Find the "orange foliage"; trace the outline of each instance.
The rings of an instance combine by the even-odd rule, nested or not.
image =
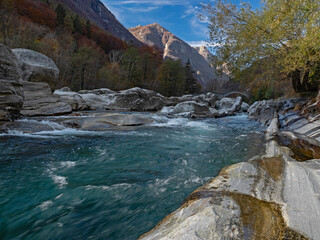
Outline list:
[[[55,23],[56,15],[55,11],[54,11],[45,4],[39,2],[27,0],[15,0],[17,8],[19,15],[23,16],[28,18],[34,22],[43,25],[45,25],[53,29],[55,28]]]
[[[116,50],[125,49],[125,45],[123,41],[118,38],[108,34],[99,28],[95,26],[92,26],[91,29],[92,33],[91,34],[91,39],[95,41],[96,43],[100,45],[105,52],[108,52],[112,50]]]

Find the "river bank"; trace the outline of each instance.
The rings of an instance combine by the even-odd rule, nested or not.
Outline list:
[[[256,156],[244,162],[229,166],[221,170],[218,176],[192,193],[181,207],[166,217],[151,231],[143,235],[140,239],[286,239],[320,239],[320,234],[316,223],[320,213],[320,203],[318,198],[320,191],[319,181],[320,177],[319,170],[320,166],[319,153],[319,130],[320,126],[318,118],[317,111],[313,111],[318,105],[318,100],[311,103],[301,99],[291,99],[293,100],[264,101],[254,103],[248,110],[249,116],[269,126],[266,132],[265,154]]]

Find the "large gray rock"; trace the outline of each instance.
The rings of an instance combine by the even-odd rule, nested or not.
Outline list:
[[[205,104],[201,104],[194,101],[186,101],[188,102],[183,102],[176,105],[173,110],[175,115],[191,117],[207,117],[210,112],[210,111],[209,107]]]
[[[118,110],[135,111],[157,111],[162,109],[165,104],[166,100],[162,95],[153,91],[149,90],[143,89],[137,87],[131,89],[125,90],[118,92],[112,92],[105,90],[96,90],[86,91],[80,95],[86,102],[90,107],[98,109]]]
[[[153,91],[139,88],[134,88],[122,91],[121,91],[117,94],[114,95],[114,102],[108,106],[108,109],[128,109],[134,111],[157,111],[161,109],[164,105],[164,97],[161,95]]]
[[[194,97],[191,99],[194,101],[206,104],[211,107],[215,107],[216,102],[219,100],[218,96],[216,94],[209,92],[205,94],[201,94]]]
[[[23,82],[24,97],[24,101],[21,113],[24,116],[40,116],[59,115],[68,113],[72,112],[72,107],[68,104],[62,101],[57,95],[53,95],[49,85],[45,83],[27,82]]]
[[[79,111],[86,110],[90,110],[90,107],[86,102],[81,96],[81,95],[77,93],[72,91],[68,88],[61,88],[63,89],[56,90],[54,93],[54,95],[58,95],[62,101],[67,103],[71,106],[73,111]]]
[[[248,106],[250,105],[244,102],[242,102],[241,109],[242,112],[247,112],[250,106]]]
[[[235,98],[237,99],[231,98],[224,98],[217,102],[216,104],[216,108],[220,110],[226,110],[230,112],[237,112],[241,110],[242,100],[242,98],[240,97]]]
[[[22,75],[21,71],[19,67],[19,61],[9,48],[0,43],[0,121],[6,121],[15,119],[19,116],[23,101],[23,92],[21,87]]]
[[[57,79],[59,75],[59,70],[56,65],[51,59],[44,55],[40,53],[27,49],[14,49],[12,50],[20,62],[22,71],[23,73],[23,80],[26,81],[32,81],[36,79],[41,80],[47,78],[49,79],[45,82],[50,81]]]

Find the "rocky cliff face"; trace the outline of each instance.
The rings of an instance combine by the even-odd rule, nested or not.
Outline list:
[[[190,60],[192,66],[197,75],[199,83],[201,84],[204,90],[216,89],[217,91],[225,83],[228,81],[228,76],[225,74],[220,74],[216,69],[212,68],[207,60],[207,56],[202,55],[194,48],[193,48],[185,42],[158,24],[157,23],[145,26],[139,26],[129,29],[132,34],[142,42],[148,45],[152,46],[157,47],[164,51],[164,59],[169,58],[176,60],[181,59],[183,63],[187,63],[188,60]]]
[[[204,57],[211,65],[212,61],[214,61],[214,55],[210,53],[210,52],[206,46],[202,46],[198,47],[194,47],[200,55]]]
[[[0,121],[4,121],[11,120],[18,117],[23,103],[23,94],[21,82],[22,82],[22,73],[19,67],[19,62],[18,60],[9,48],[5,46],[0,43]]]
[[[88,19],[96,24],[96,25],[112,34],[112,35],[121,39],[127,42],[129,42],[135,45],[141,45],[142,43],[135,38],[116,18],[105,6],[101,1],[97,0],[56,0],[66,6],[76,13],[80,16]]]

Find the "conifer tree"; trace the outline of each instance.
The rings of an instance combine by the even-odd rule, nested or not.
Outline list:
[[[197,92],[197,81],[195,77],[194,76],[195,73],[191,66],[190,59],[188,59],[188,61],[185,66],[185,74],[186,78],[185,91],[187,93],[192,94]]]
[[[64,20],[66,16],[66,12],[64,8],[59,4],[56,9],[55,11],[56,13],[56,26],[62,25],[63,27],[64,23]]]

